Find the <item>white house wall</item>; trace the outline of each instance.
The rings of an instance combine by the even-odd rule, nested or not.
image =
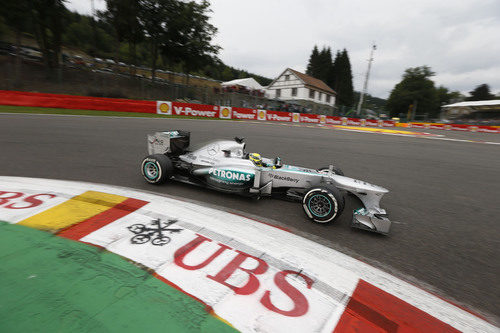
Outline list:
[[[283,100],[306,100],[311,101],[317,103],[329,105],[333,106],[335,103],[335,97],[332,93],[329,104],[326,101],[326,93],[321,92],[321,99],[318,98],[320,91],[316,90],[314,99],[309,98],[309,88],[305,87],[304,83],[296,76],[291,72],[287,70],[271,85],[267,89],[268,96],[271,98],[277,98]],[[297,96],[292,96],[292,88],[297,88]],[[276,90],[280,88],[280,96],[276,96]],[[286,80],[286,75],[289,75],[289,80]]]

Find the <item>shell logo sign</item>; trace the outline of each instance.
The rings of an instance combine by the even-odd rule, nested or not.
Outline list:
[[[325,115],[321,115],[320,118],[320,122],[321,124],[325,124],[326,122],[326,116]]]
[[[157,101],[157,114],[171,115],[172,113],[172,106],[171,102],[167,101]]]
[[[294,122],[299,122],[300,120],[300,114],[298,113],[293,113],[292,120]]]
[[[222,106],[220,107],[219,118],[224,119],[231,119],[232,117],[232,107]]]
[[[266,119],[266,110],[258,110],[258,114],[257,119],[263,121],[267,120]]]

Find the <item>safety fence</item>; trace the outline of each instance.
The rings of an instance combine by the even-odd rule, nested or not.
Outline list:
[[[82,96],[66,95],[0,90],[0,105],[6,105],[36,107],[44,107],[72,109],[148,113],[169,116],[183,116],[218,119],[268,121],[349,126],[380,127],[403,127],[465,131],[492,133],[500,133],[500,127],[492,126],[481,126],[458,124],[420,123],[414,122],[403,124],[390,120],[363,119],[302,113],[266,110],[215,105],[184,103],[173,101],[151,101]]]

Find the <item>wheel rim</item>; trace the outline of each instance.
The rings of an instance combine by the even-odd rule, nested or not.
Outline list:
[[[157,166],[155,163],[151,162],[147,162],[144,166],[144,173],[147,178],[153,180],[157,178],[159,173],[158,171],[159,171]]]
[[[319,217],[324,217],[331,213],[332,207],[332,205],[330,201],[325,195],[319,194],[315,194],[309,199],[308,204],[309,209],[314,216]]]

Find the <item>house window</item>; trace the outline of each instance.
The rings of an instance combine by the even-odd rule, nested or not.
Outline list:
[[[322,97],[322,93],[320,92],[319,91],[318,98],[321,102]]]
[[[315,91],[312,89],[310,89],[309,92],[309,98],[314,99],[315,95]]]
[[[293,95],[291,96],[297,96],[297,88],[292,88],[291,94]]]
[[[276,96],[277,98],[281,97],[281,89],[276,89]]]
[[[327,94],[326,97],[326,102],[329,103],[330,103],[331,97],[331,96]]]
[[[285,75],[285,81],[288,81],[290,79],[290,75]]]

